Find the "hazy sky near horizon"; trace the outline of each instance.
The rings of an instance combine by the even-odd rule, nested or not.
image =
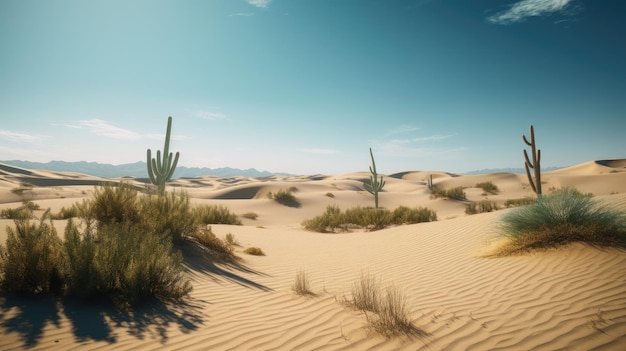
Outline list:
[[[544,167],[567,166],[598,159],[626,158],[626,0],[300,0],[68,1],[0,0],[0,160],[81,161],[120,164],[146,160],[146,148],[162,150],[167,117],[173,116],[173,134],[170,150],[181,153],[179,165],[194,167],[234,167],[300,174],[334,174],[367,170],[370,163],[368,148],[373,148],[379,173],[415,170],[436,170],[460,173],[484,168],[523,167],[522,137],[533,123]]]

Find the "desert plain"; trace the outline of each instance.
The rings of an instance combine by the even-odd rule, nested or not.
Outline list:
[[[330,204],[345,209],[357,206],[373,206],[373,198],[362,185],[369,179],[369,172],[330,175],[252,177],[205,177],[174,179],[167,184],[167,191],[187,191],[193,203],[223,205],[236,214],[257,213],[257,219],[241,218],[243,225],[212,225],[212,229],[220,238],[232,233],[240,245],[234,249],[241,259],[235,263],[218,263],[199,253],[185,252],[185,264],[194,289],[182,303],[146,304],[129,313],[118,312],[107,306],[49,299],[27,299],[0,297],[0,350],[444,350],[626,350],[626,250],[594,247],[580,243],[512,257],[485,257],[501,240],[498,226],[501,215],[512,210],[504,206],[506,200],[535,196],[525,174],[501,173],[462,175],[426,170],[384,175],[386,184],[380,195],[380,206],[393,210],[400,205],[411,207],[423,206],[436,210],[438,221],[392,227],[375,231],[360,229],[338,233],[318,233],[305,230],[301,222],[322,214]],[[25,198],[54,213],[93,195],[94,189],[101,181],[127,181],[142,187],[146,180],[130,178],[105,179],[83,174],[24,169],[0,164],[0,209],[19,207]],[[411,322],[425,333],[387,338],[369,327],[368,316],[341,303],[364,272],[376,277],[382,286],[395,286],[405,293]],[[574,187],[613,207],[626,210],[626,160],[596,160],[542,174],[544,192],[564,187]],[[430,174],[438,188],[465,187],[466,202],[431,197],[426,182]],[[499,211],[469,215],[464,212],[468,204],[486,199],[497,202]],[[284,189],[293,189],[299,207],[282,206],[266,195]],[[314,295],[300,296],[291,289],[299,272],[305,272]],[[492,181],[499,189],[498,194],[487,194],[475,184]],[[6,241],[6,227],[13,225],[13,220],[0,219],[0,242]],[[256,257],[242,252],[249,247],[260,247],[266,255]],[[66,221],[58,220],[53,223],[62,236]]]

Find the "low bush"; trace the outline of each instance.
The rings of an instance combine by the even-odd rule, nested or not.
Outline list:
[[[55,214],[51,214],[51,219],[56,220],[62,220],[79,217],[80,216],[79,207],[75,204],[68,208],[64,207],[63,206],[59,212]]]
[[[58,293],[62,287],[60,271],[62,257],[61,252],[61,241],[54,227],[51,222],[46,222],[46,215],[37,223],[31,223],[25,219],[15,221],[15,229],[7,225],[7,235],[6,246],[0,244],[0,274],[2,291],[30,295],[35,295],[43,293]]]
[[[490,181],[486,181],[488,182],[481,182],[476,184],[477,189],[478,188],[480,188],[484,191],[491,194],[497,194],[499,191],[498,187],[492,182]]]
[[[376,209],[371,207],[365,207],[357,206],[342,212],[338,206],[327,206],[325,213],[321,215],[308,220],[303,221],[302,225],[308,230],[324,233],[331,232],[338,230],[346,231],[351,227],[357,227],[366,228],[370,230],[379,230],[391,225],[412,224],[437,220],[437,216],[435,211],[424,207],[410,208],[403,206],[398,207],[392,212],[383,208]]]
[[[291,188],[287,190],[279,190],[278,192],[274,193],[270,193],[272,199],[281,204],[290,207],[300,207],[301,205],[292,192],[296,189],[295,188]]]
[[[215,224],[240,225],[242,224],[238,218],[236,214],[232,213],[227,207],[220,205],[208,205],[203,205],[197,206],[192,209],[193,216],[198,220],[198,222],[204,225]]]
[[[468,205],[465,210],[465,213],[471,215],[481,213],[491,212],[496,211],[499,209],[497,203],[493,201],[487,200],[482,200],[482,201]]]
[[[509,199],[505,201],[504,205],[508,208],[512,207],[516,207],[530,205],[536,202],[536,198],[527,197],[525,198],[513,199]]]
[[[191,235],[198,230],[198,221],[192,210],[189,197],[185,191],[167,193],[161,196],[157,195],[147,195],[141,198],[138,205],[138,215],[140,218],[141,226],[150,232],[168,236],[175,242],[180,242],[183,238]]]
[[[138,223],[140,220],[137,192],[129,183],[120,183],[116,185],[106,183],[95,189],[93,198],[84,200],[78,207],[78,211],[88,220],[95,220],[100,225],[104,225],[116,223]]]
[[[258,218],[258,214],[257,214],[253,212],[248,212],[243,214],[242,213],[241,217],[253,220],[256,220]]]
[[[240,246],[239,242],[238,241],[232,233],[228,233],[225,237],[225,241],[231,246]]]
[[[563,188],[555,191],[548,195],[543,195],[532,204],[527,206],[521,207],[506,214],[502,217],[500,227],[503,235],[512,240],[500,250],[499,255],[513,254],[531,250],[558,246],[574,242],[585,242],[593,245],[606,246],[626,247],[626,212],[613,209],[594,200],[588,195],[583,194],[573,188]]]
[[[446,198],[454,200],[466,200],[466,195],[462,187],[457,187],[449,189],[444,189],[436,187],[433,187],[431,194],[431,198]]]
[[[246,254],[258,256],[263,256],[266,254],[260,248],[256,247],[250,247],[244,250],[244,251]]]

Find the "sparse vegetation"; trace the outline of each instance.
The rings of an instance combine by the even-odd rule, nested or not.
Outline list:
[[[201,205],[193,208],[192,211],[193,215],[198,219],[199,223],[207,225],[210,224],[217,224],[240,225],[242,224],[236,215],[230,211],[227,207],[220,205]]]
[[[392,212],[386,209],[356,206],[343,212],[336,206],[327,206],[325,213],[321,215],[305,221],[301,224],[305,227],[305,229],[322,233],[333,232],[337,230],[346,231],[351,227],[356,227],[365,228],[371,230],[379,230],[391,225],[412,224],[437,220],[436,212],[430,209],[424,207],[410,208],[403,206],[398,207]]]
[[[477,189],[478,188],[480,188],[484,191],[491,194],[498,194],[499,190],[497,186],[492,182],[490,181],[486,181],[488,182],[481,182],[476,184]]]
[[[211,252],[212,256],[217,259],[223,261],[234,261],[236,257],[233,250],[233,246],[225,238],[224,240],[219,238],[212,232],[212,228],[209,226],[196,231],[190,237],[194,239],[200,244]]]
[[[466,200],[466,195],[462,187],[457,187],[449,189],[446,189],[435,187],[431,191],[431,198],[446,198],[454,200]]]
[[[524,198],[512,199],[509,199],[505,201],[504,206],[508,208],[512,207],[516,207],[529,205],[535,203],[537,199],[533,198],[528,197]]]
[[[601,246],[626,247],[626,213],[608,207],[594,200],[588,195],[583,194],[573,188],[564,188],[538,198],[533,204],[519,208],[504,215],[502,219],[501,228],[503,235],[510,239],[509,243],[495,255],[503,255],[514,254],[533,250],[560,246],[573,242],[581,242]]]
[[[304,270],[299,270],[296,275],[295,281],[292,286],[292,290],[297,294],[303,296],[312,296],[316,295],[312,292],[307,274]]]
[[[384,290],[380,288],[380,283],[374,276],[366,273],[362,273],[360,278],[353,286],[351,293],[351,299],[344,301],[350,306],[364,312],[371,326],[378,332],[388,338],[401,334],[410,335],[426,335],[426,333],[414,325],[411,321],[406,303],[406,297],[402,291],[397,286],[390,286]],[[368,311],[374,314],[372,316],[368,315]]]
[[[466,208],[465,213],[471,215],[475,214],[482,213],[497,211],[499,208],[496,202],[488,200],[483,200],[477,203],[475,203],[469,204]]]
[[[272,199],[281,204],[290,207],[300,207],[301,205],[293,194],[294,188],[291,188],[286,190],[282,189],[274,193],[269,193],[268,196]]]
[[[242,213],[241,217],[253,220],[256,220],[258,218],[258,214],[257,214],[253,212],[248,212],[243,214]]]
[[[264,256],[265,254],[262,250],[261,248],[255,247],[250,247],[246,249],[245,248],[244,253],[251,255],[260,256]]]
[[[240,246],[239,242],[238,241],[232,233],[228,233],[225,237],[225,241],[231,246]]]
[[[332,192],[328,192],[324,195],[330,198],[335,198],[335,196]]]

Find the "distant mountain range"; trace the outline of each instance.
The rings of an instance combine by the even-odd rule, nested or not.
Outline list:
[[[83,161],[77,162],[53,161],[45,163],[15,160],[8,161],[0,161],[2,163],[18,167],[34,170],[46,170],[62,172],[73,172],[106,178],[130,177],[141,178],[147,178],[147,167],[145,162],[140,162],[118,165],[104,164]],[[240,169],[227,167],[214,169],[177,166],[174,174],[174,178],[194,177],[205,176],[229,177],[236,176],[261,177],[275,175],[291,175],[286,173],[275,173],[264,171],[259,171],[253,168],[247,169]]]

